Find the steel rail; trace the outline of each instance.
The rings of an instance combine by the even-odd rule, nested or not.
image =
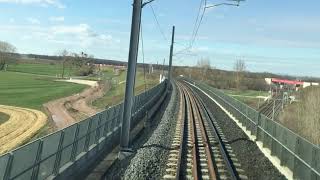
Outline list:
[[[227,167],[232,179],[240,179],[239,175],[233,163],[225,145],[216,127],[215,126],[214,121],[213,123],[214,118],[211,113],[208,109],[206,105],[200,97],[199,94],[194,91],[193,88],[188,85],[187,86],[189,87],[196,97],[195,99],[198,101],[198,106],[200,106],[199,109],[202,109],[203,116],[207,116],[209,120],[211,128],[212,129],[215,136],[218,141],[220,151],[223,157],[225,164],[226,162]]]
[[[192,109],[190,97],[189,96],[186,89],[184,87],[184,93],[186,97],[187,102],[187,106],[188,112],[187,110],[188,115],[188,119],[190,126],[190,128],[189,133],[191,134],[192,152],[192,175],[194,179],[199,179],[198,166],[198,162],[197,158],[198,154],[197,149],[198,144],[196,138],[196,131],[194,122]]]
[[[212,156],[210,146],[210,142],[208,141],[207,134],[206,130],[203,123],[203,119],[200,114],[200,110],[198,105],[192,92],[188,92],[189,98],[191,99],[191,103],[193,106],[194,120],[194,123],[195,125],[197,120],[198,122],[200,127],[203,143],[205,150],[205,151],[207,158],[208,167],[210,179],[217,179],[216,174],[214,167],[214,165],[212,159],[213,159]]]

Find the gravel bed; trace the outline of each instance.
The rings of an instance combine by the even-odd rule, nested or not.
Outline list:
[[[272,164],[264,155],[259,149],[255,143],[255,142],[251,141],[247,136],[228,115],[217,105],[210,99],[205,95],[198,90],[194,88],[206,104],[219,124],[226,138],[230,144],[237,157],[241,164],[242,169],[244,170],[249,179],[269,180],[282,179],[286,179]]]
[[[129,165],[124,174],[123,179],[161,179],[164,173],[166,160],[170,149],[172,138],[174,131],[176,123],[175,122],[176,117],[179,106],[178,96],[177,92],[176,87],[173,87],[172,95],[168,105],[162,117],[160,122],[157,127],[152,134],[148,141],[138,148],[137,152],[134,157],[131,161]]]
[[[172,140],[171,135],[173,135],[176,123],[175,118],[178,111],[179,105],[179,98],[177,93],[176,87],[173,87],[172,94],[167,107],[164,112],[158,124],[148,132],[140,136],[143,136],[132,145],[135,150],[135,154],[131,157],[125,161],[117,163],[112,169],[113,173],[109,171],[109,178],[116,179],[134,179],[161,179],[165,170],[164,168]]]

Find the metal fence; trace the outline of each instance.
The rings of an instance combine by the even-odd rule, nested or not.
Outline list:
[[[307,140],[293,132],[279,123],[272,120],[245,104],[226,94],[219,90],[202,83],[197,83],[201,89],[205,90],[210,96],[216,100],[241,122],[251,134],[256,136],[257,140],[262,142],[264,147],[266,147],[271,150],[271,155],[275,156],[280,159],[281,165],[289,168],[293,173],[293,178],[295,179],[310,180],[308,179],[316,180],[320,180],[320,149],[318,146],[311,143]]]
[[[0,157],[0,179],[8,180],[9,179],[47,179],[67,177],[74,173],[79,173],[79,169],[84,169],[95,161],[101,155],[111,151],[115,146],[119,144],[119,139],[121,128],[121,118],[123,107],[122,103],[112,107],[89,118],[73,125],[27,144]],[[132,128],[139,122],[149,109],[161,100],[166,95],[167,83],[166,81],[139,95],[135,96],[133,110],[133,117]]]

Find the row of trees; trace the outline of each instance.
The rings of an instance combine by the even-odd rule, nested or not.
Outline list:
[[[246,65],[244,60],[239,59],[235,61],[233,69],[234,69],[234,77],[235,81],[234,81],[237,88],[238,89],[242,88],[241,87],[241,83],[243,83],[243,80],[246,69]],[[210,59],[208,58],[201,58],[201,59],[197,61],[197,68],[199,68],[200,72],[202,82],[207,76],[208,70],[212,69],[211,65],[210,64]]]
[[[8,42],[0,41],[0,71],[2,70],[6,70],[6,67],[9,65],[7,64],[16,60],[15,54],[16,52],[16,47],[9,43]]]
[[[92,62],[94,57],[84,52],[78,53],[73,53],[67,51],[67,50],[63,50],[58,53],[59,60],[61,61],[62,67],[62,75],[61,73],[62,78],[64,78],[66,74],[66,68],[69,68],[69,72],[71,72],[73,68],[74,68],[78,69],[75,71],[76,75],[83,76],[85,76],[93,73],[94,69],[94,66]],[[8,64],[16,63],[16,62],[19,58],[17,54],[17,50],[16,47],[9,43],[4,41],[0,41],[0,71],[2,70],[6,70]]]
[[[247,89],[258,90],[268,90],[268,87],[265,82],[264,78],[267,77],[262,74],[247,72],[246,67],[245,61],[240,59],[235,61],[233,69],[235,71],[231,71],[221,70],[217,69],[210,64],[210,58],[202,58],[197,61],[196,67],[176,67],[174,72],[177,76],[182,74],[188,77],[196,80],[205,81],[210,84],[220,89],[239,89],[243,90]]]

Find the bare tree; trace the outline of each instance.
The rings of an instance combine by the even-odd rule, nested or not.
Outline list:
[[[66,64],[67,64],[69,59],[68,56],[69,54],[67,50],[65,49],[63,50],[59,53],[59,57],[60,55],[62,59],[62,77],[63,79],[65,74],[65,70]]]
[[[201,59],[197,61],[197,67],[199,68],[202,79],[202,82],[206,76],[208,70],[211,69],[210,60],[209,58],[201,58]]]
[[[16,51],[16,47],[15,47],[9,43],[8,42],[0,41],[0,70],[2,70],[6,69],[8,62],[8,61],[12,60],[13,56],[13,53],[17,52]]]
[[[239,90],[241,83],[241,82],[243,78],[244,72],[246,71],[246,67],[245,62],[244,60],[239,59],[237,60],[236,61],[234,65],[235,77],[236,86]]]

